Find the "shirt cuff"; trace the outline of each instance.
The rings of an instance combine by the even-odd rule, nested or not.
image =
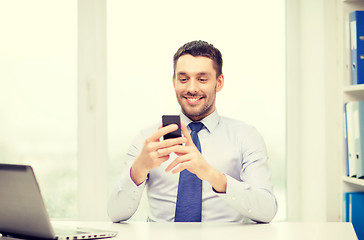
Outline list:
[[[131,178],[130,173],[130,169],[129,167],[129,171],[125,171],[123,175],[120,180],[119,185],[119,191],[127,191],[135,193],[135,194],[140,193],[140,195],[141,195],[143,191],[146,184],[146,181],[142,182],[140,185],[136,185],[132,179]]]
[[[141,184],[138,186],[135,184],[131,178],[130,173],[130,169],[129,171],[125,171],[120,180],[118,186],[118,195],[123,197],[129,203],[128,210],[129,212],[133,212],[137,209],[146,184],[146,180]]]
[[[220,193],[216,191],[213,189],[214,192],[220,197],[226,201],[234,205],[235,202],[240,198],[241,198],[241,191],[250,189],[250,186],[247,184],[241,181],[239,181],[230,176],[226,174],[225,174],[227,181],[226,193]]]

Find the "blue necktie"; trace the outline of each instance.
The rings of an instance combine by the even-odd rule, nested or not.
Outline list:
[[[202,182],[196,175],[192,173],[187,170],[183,170],[180,174],[179,181],[177,197],[176,209],[175,214],[175,222],[201,222],[202,196]],[[191,131],[191,137],[195,145],[201,153],[201,147],[200,142],[198,137],[198,133],[204,125],[200,122],[193,122],[189,124]]]

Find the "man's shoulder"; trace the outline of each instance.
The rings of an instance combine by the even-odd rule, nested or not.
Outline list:
[[[250,131],[255,130],[255,127],[252,125],[245,122],[241,120],[232,118],[230,117],[220,116],[220,124],[221,124],[230,129],[232,129],[236,131],[239,130],[246,131]]]
[[[222,129],[229,137],[230,138],[236,140],[241,143],[252,142],[259,143],[257,142],[265,144],[261,134],[257,129],[256,127],[241,120],[236,119],[227,117],[220,117],[220,123],[222,127]]]

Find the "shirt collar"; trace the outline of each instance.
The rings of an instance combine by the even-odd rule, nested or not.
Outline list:
[[[215,110],[215,111],[203,119],[201,121],[210,133],[215,130],[220,120],[220,117],[216,109]],[[187,125],[193,121],[187,117],[182,111],[180,115],[181,117],[181,121],[185,123]]]

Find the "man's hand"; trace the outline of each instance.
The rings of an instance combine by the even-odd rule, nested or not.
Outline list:
[[[132,166],[130,171],[130,175],[135,184],[138,185],[145,181],[149,171],[155,168],[160,166],[161,164],[169,159],[169,154],[174,151],[170,151],[169,149],[182,144],[186,142],[186,138],[182,137],[164,140],[160,141],[160,138],[169,133],[174,131],[178,129],[178,126],[176,124],[172,124],[165,127],[160,126],[158,130],[151,136],[145,140],[144,145],[141,152],[134,162]]]
[[[196,174],[196,176],[202,180],[208,181],[217,192],[226,192],[226,188],[227,182],[226,176],[210,165],[203,157],[193,142],[191,137],[185,124],[182,121],[181,127],[183,134],[187,141],[185,145],[186,146],[176,145],[168,148],[162,149],[158,152],[163,155],[168,155],[174,151],[178,156],[166,169],[167,172],[172,170],[172,173],[177,173],[182,171],[186,169],[192,173]]]

